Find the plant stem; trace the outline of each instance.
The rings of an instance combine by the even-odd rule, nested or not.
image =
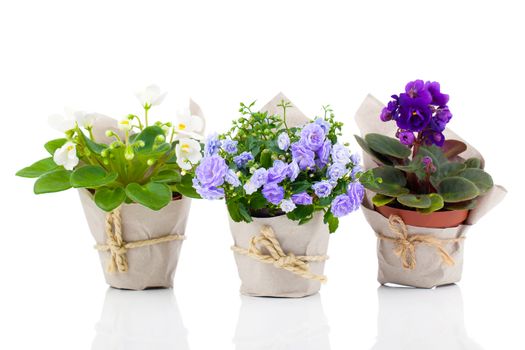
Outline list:
[[[149,126],[148,119],[148,115],[149,107],[146,106],[144,107],[145,111],[145,126],[147,127]]]

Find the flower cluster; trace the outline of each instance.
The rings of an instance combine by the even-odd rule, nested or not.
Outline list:
[[[207,199],[218,199],[225,198],[232,220],[250,222],[252,217],[286,215],[291,219],[303,223],[312,218],[314,211],[322,210],[332,233],[337,227],[338,219],[358,209],[364,195],[364,188],[358,180],[361,175],[358,156],[350,153],[349,148],[337,141],[342,124],[334,120],[334,115],[328,107],[324,107],[324,115],[301,127],[288,127],[286,123],[286,110],[290,105],[282,101],[283,116],[251,111],[252,104],[248,106],[241,103],[241,116],[230,131],[221,135],[214,134],[208,137],[205,143],[205,156],[196,169],[193,185],[199,195]]]
[[[415,80],[407,84],[404,93],[392,96],[393,100],[382,110],[380,118],[384,122],[394,120],[397,124],[398,130],[396,135],[403,144],[409,146],[416,144],[425,144],[430,145],[434,144],[440,147],[444,144],[445,139],[443,132],[452,115],[447,105],[449,100],[449,96],[440,92],[440,83],[427,81],[426,83],[422,80]]]

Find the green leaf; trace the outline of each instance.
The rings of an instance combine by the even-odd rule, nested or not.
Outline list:
[[[462,202],[452,203],[447,203],[445,207],[446,210],[470,210],[475,208],[476,206],[476,199],[467,201]]]
[[[429,208],[431,204],[431,199],[427,195],[405,194],[406,195],[401,195],[396,198],[398,202],[408,207],[415,208]]]
[[[271,151],[267,149],[264,149],[261,153],[260,158],[260,162],[261,166],[267,169],[271,167],[272,166]]]
[[[480,193],[476,185],[472,182],[462,177],[456,176],[443,179],[439,184],[437,189],[439,194],[442,196],[445,202],[453,202],[451,203],[466,201],[477,197]]]
[[[126,194],[124,188],[118,187],[113,189],[106,187],[102,187],[97,189],[94,196],[94,200],[98,207],[107,212],[109,212],[120,206],[124,202],[126,198]]]
[[[400,159],[404,159],[410,156],[411,152],[409,148],[402,144],[397,139],[385,136],[385,135],[374,133],[370,133],[365,136],[365,140],[370,148],[374,151],[379,153],[383,155],[388,155]]]
[[[67,141],[67,139],[65,138],[58,138],[60,139],[55,139],[48,142],[44,145],[45,149],[52,155],[54,155],[55,151],[63,146]]]
[[[467,168],[481,168],[481,160],[478,158],[470,158],[466,160],[464,164],[465,164]]]
[[[440,178],[444,178],[458,175],[460,172],[466,168],[466,164],[458,163],[451,162],[449,163],[445,163],[440,166],[439,171],[439,176]]]
[[[137,183],[131,183],[127,185],[125,191],[127,196],[135,202],[140,204],[153,210],[159,210],[169,204],[172,198],[172,192],[170,189],[170,187],[165,184],[150,182],[143,186],[142,186]]]
[[[371,169],[374,177],[382,179],[382,183],[384,183],[401,186],[402,187],[406,186],[407,183],[406,176],[402,171],[391,166],[382,166]]]
[[[431,202],[430,206],[427,208],[419,209],[418,211],[425,214],[440,210],[444,207],[444,201],[442,197],[439,194],[435,193],[432,193],[428,194],[429,199],[430,197]]]
[[[71,183],[73,187],[78,188],[95,188],[103,186],[109,184],[113,182],[118,178],[118,174],[114,172],[109,173],[103,168],[99,166],[91,165],[87,165],[75,169],[71,175]]]
[[[63,170],[61,169],[50,172],[44,174],[37,179],[34,185],[34,193],[37,194],[50,193],[62,191],[71,188],[70,178],[71,174],[71,171]]]
[[[157,126],[150,126],[143,129],[135,138],[135,142],[140,141],[144,141],[144,147],[137,148],[136,152],[140,154],[149,153],[153,152],[157,153],[158,148],[155,152],[153,149],[155,142],[156,137],[160,135],[164,136],[164,132],[161,127]],[[172,147],[167,143],[168,148]]]
[[[238,202],[238,210],[242,220],[249,223],[253,221],[251,216],[247,208],[242,202]]]
[[[239,222],[243,221],[243,217],[240,212],[239,207],[239,202],[237,201],[227,201],[226,204],[227,204],[227,208],[231,218],[234,222]]]
[[[396,199],[393,197],[387,196],[380,194],[376,194],[372,199],[373,204],[378,207],[383,206],[392,202],[392,201]]]
[[[183,176],[182,176],[180,182],[176,184],[171,186],[172,190],[179,193],[186,197],[190,198],[201,199],[202,197],[198,194],[193,186],[191,174],[187,174]]]
[[[181,175],[178,171],[171,169],[161,170],[157,175],[151,177],[151,181],[155,182],[168,183],[177,183],[181,181]]]
[[[107,146],[102,144],[97,143],[92,140],[81,131],[80,130],[79,136],[82,137],[88,149],[92,152],[98,155],[100,155],[103,150],[107,148]]]
[[[479,190],[480,194],[485,193],[492,188],[494,184],[491,176],[483,170],[475,168],[468,168],[459,173],[459,176],[467,179],[474,183]]]
[[[267,206],[267,201],[261,193],[257,191],[258,192],[253,193],[250,198],[249,205],[250,209],[255,210],[261,209]]]
[[[393,165],[393,163],[388,157],[374,151],[369,147],[365,140],[357,135],[353,135],[361,148],[367,153],[378,163],[386,165]]]
[[[38,161],[29,166],[22,169],[17,172],[16,175],[17,176],[29,178],[36,178],[44,174],[59,168],[59,166],[54,162],[52,156]]]
[[[291,184],[291,189],[293,194],[296,194],[304,192],[310,188],[311,187],[311,183],[308,181],[296,181]]]
[[[286,214],[289,219],[297,221],[308,217],[312,215],[314,211],[314,206],[312,205],[298,205],[294,210]]]
[[[445,156],[442,149],[434,145],[430,145],[432,146],[421,146],[418,151],[417,155],[422,157],[427,156],[431,158],[434,166],[439,170],[440,165],[446,163],[450,162],[449,161]]]
[[[329,233],[333,233],[337,230],[339,223],[339,219],[332,214],[330,210],[326,211],[323,218],[323,222],[326,224],[328,224],[329,229]]]

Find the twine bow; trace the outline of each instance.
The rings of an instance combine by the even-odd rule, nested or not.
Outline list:
[[[107,267],[107,272],[128,272],[128,261],[126,253],[130,249],[142,247],[177,240],[184,240],[186,236],[173,234],[163,236],[156,238],[131,242],[124,242],[122,235],[122,228],[120,208],[116,208],[111,212],[106,215],[105,226],[106,240],[106,244],[99,244],[95,245],[95,249],[102,251],[110,251],[110,258]]]
[[[435,248],[438,252],[444,264],[451,266],[455,264],[454,260],[447,251],[443,248],[443,244],[450,243],[456,243],[464,239],[463,237],[448,239],[440,239],[430,235],[422,234],[413,234],[409,235],[407,228],[401,217],[392,214],[389,218],[389,229],[398,237],[391,237],[376,233],[379,239],[391,241],[395,245],[394,253],[401,258],[403,268],[412,270],[416,268],[416,258],[415,251],[417,245],[422,244]]]
[[[286,270],[307,279],[319,281],[323,283],[327,281],[326,276],[312,273],[309,268],[309,262],[321,262],[327,260],[328,256],[324,255],[312,256],[297,256],[292,253],[285,254],[272,228],[268,226],[264,226],[261,230],[259,236],[253,236],[250,241],[249,248],[247,249],[235,246],[232,247],[232,250],[237,253],[251,257],[264,263],[273,264],[274,267]],[[261,252],[264,247],[268,254]]]

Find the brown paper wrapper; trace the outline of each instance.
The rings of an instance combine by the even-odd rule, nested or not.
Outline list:
[[[403,268],[401,259],[394,252],[394,242],[378,239],[377,253],[378,257],[378,281],[382,284],[391,283],[416,287],[427,288],[458,282],[461,278],[463,262],[463,252],[465,241],[444,244],[445,249],[456,262],[451,266],[444,264],[436,248],[423,245],[416,245],[416,267],[412,270]],[[447,239],[465,237],[467,230],[499,203],[505,196],[507,192],[502,186],[496,185],[479,199],[475,209],[471,210],[465,223],[456,227],[442,229],[407,226],[408,234],[428,234],[440,239]],[[386,123],[380,121],[379,116],[384,105],[378,100],[369,94],[363,102],[356,114],[356,120],[362,136],[371,133],[380,133],[386,135],[394,135],[397,128],[394,122]],[[371,199],[374,193],[367,191],[362,207],[367,221],[375,232],[390,237],[395,237],[388,227],[388,219],[375,211]],[[480,153],[471,145],[450,129],[446,129],[444,133],[446,138],[459,140],[467,144],[467,150],[458,156],[464,160],[473,157],[483,159]],[[365,169],[375,168],[377,164],[364,152],[363,157]]]
[[[130,249],[126,252],[129,267],[127,272],[108,272],[107,267],[110,256],[110,251],[99,251],[100,259],[106,281],[112,287],[125,289],[140,290],[156,287],[172,287],[174,274],[176,269],[182,244],[181,239],[153,245]],[[153,239],[170,234],[184,235],[191,202],[190,198],[182,197],[182,199],[175,200],[159,211],[155,211],[135,203],[122,205],[121,210],[123,241],[128,242]],[[80,198],[90,230],[97,244],[106,244],[105,223],[107,213],[97,207],[90,193],[86,190],[79,190]]]

